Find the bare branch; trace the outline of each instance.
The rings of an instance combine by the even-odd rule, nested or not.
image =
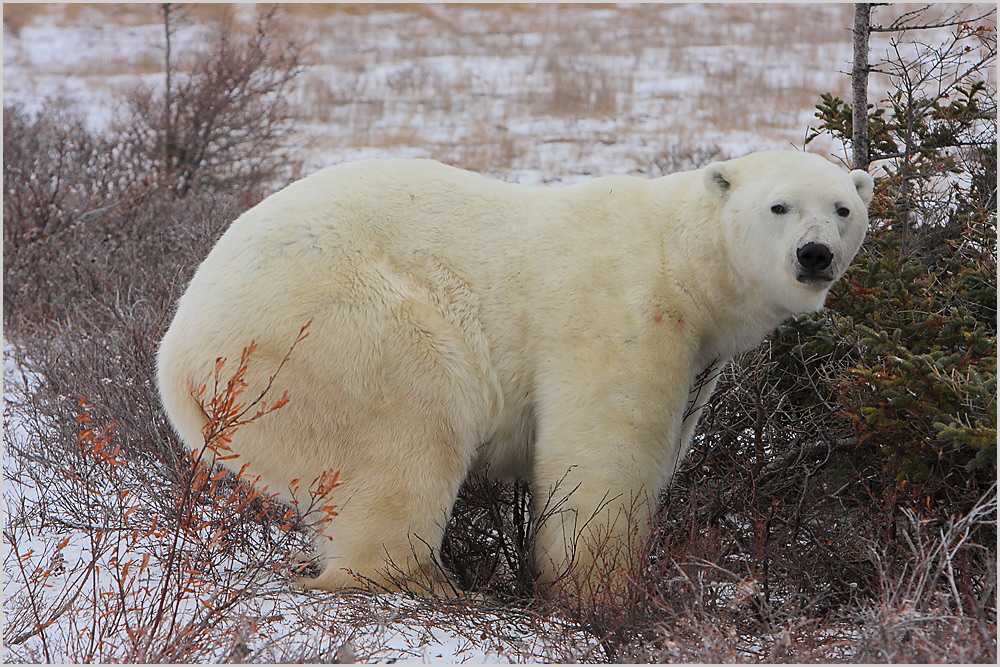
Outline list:
[[[995,8],[973,18],[962,18],[961,14],[969,7],[968,5],[957,11],[947,18],[923,24],[917,24],[907,23],[907,21],[921,17],[934,5],[926,5],[918,9],[906,12],[895,20],[887,27],[877,25],[871,27],[871,32],[880,33],[896,33],[914,30],[927,30],[951,27],[980,22],[995,16],[997,12]]]

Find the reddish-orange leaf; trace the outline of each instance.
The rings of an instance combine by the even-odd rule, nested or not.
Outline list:
[[[282,395],[275,403],[272,407],[272,410],[275,410],[285,406],[289,401],[288,395],[288,391],[286,389]]]

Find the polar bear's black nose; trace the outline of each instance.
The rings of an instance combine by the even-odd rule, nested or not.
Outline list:
[[[797,250],[797,258],[801,266],[809,272],[815,272],[822,271],[828,268],[832,261],[833,255],[828,246],[818,243],[808,243]]]

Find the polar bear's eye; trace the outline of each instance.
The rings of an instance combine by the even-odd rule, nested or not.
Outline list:
[[[776,204],[771,207],[771,211],[776,214],[780,215],[786,213],[787,211],[786,207],[782,204]]]
[[[837,214],[841,217],[847,217],[850,215],[850,211],[848,208],[844,207],[839,207],[837,210]]]

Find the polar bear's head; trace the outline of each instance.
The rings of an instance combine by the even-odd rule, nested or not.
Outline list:
[[[868,228],[867,207],[873,197],[873,180],[865,171],[857,170],[847,173],[820,156],[792,151],[766,151],[710,165],[704,169],[704,182],[709,194],[720,207],[721,243],[726,261],[747,287],[758,290],[762,299],[791,314],[817,311],[822,308],[828,290],[843,274],[859,249]]]

